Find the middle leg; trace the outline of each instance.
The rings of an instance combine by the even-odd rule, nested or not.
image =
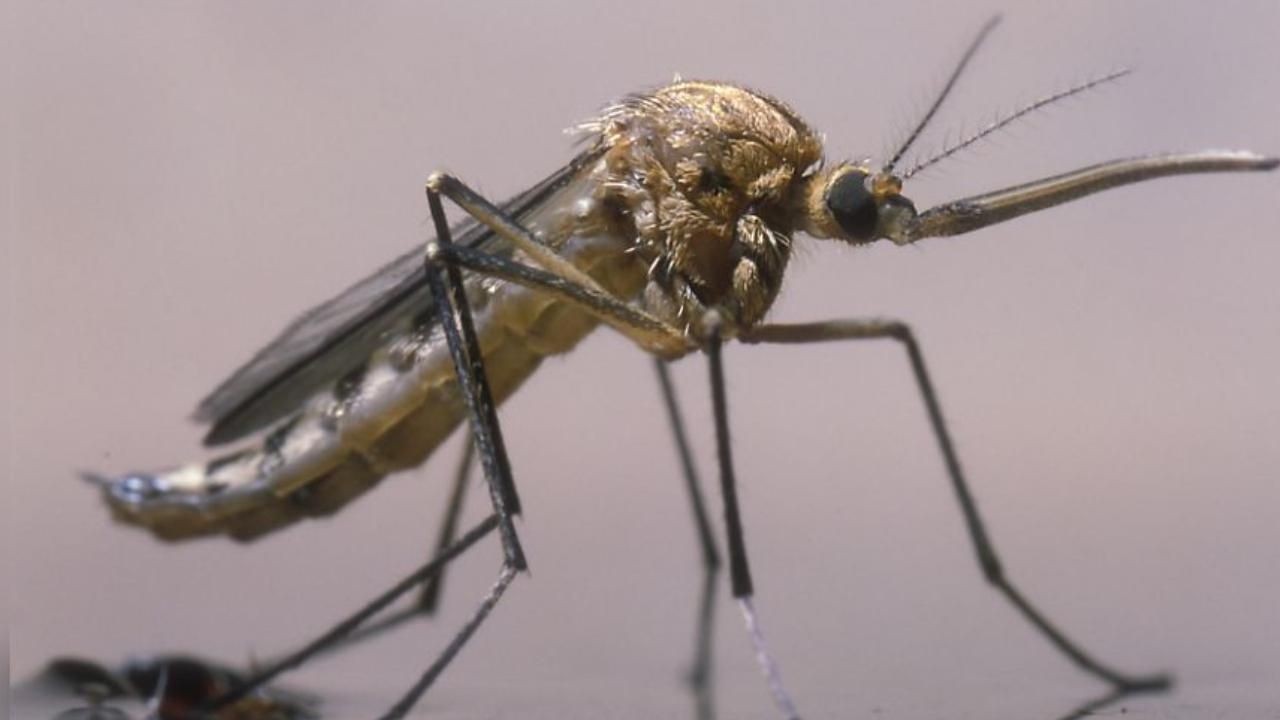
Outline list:
[[[710,370],[710,379],[717,451],[719,461],[731,587],[743,616],[760,668],[764,674],[776,706],[788,720],[800,720],[794,703],[782,680],[777,664],[768,648],[753,600],[754,591],[748,562],[736,488],[736,478],[733,463],[722,356],[723,343],[719,318],[713,311],[705,320],[707,335],[705,347]]]
[[[721,559],[714,537],[714,532],[707,512],[705,499],[694,464],[686,430],[666,361],[655,358],[654,365],[686,486],[689,498],[702,558],[703,580],[696,626],[694,660],[687,678],[695,691],[703,695],[710,683],[712,660],[712,635],[716,581],[720,571]],[[711,715],[709,708],[699,717]],[[702,697],[702,702],[709,703],[709,697]]]

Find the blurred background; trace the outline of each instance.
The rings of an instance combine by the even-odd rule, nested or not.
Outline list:
[[[1123,66],[1134,75],[1046,110],[913,180],[906,192],[921,207],[1112,158],[1157,151],[1238,148],[1280,153],[1279,3],[1251,2],[688,3],[653,0],[643,3],[15,3],[12,19],[16,231],[5,262],[12,312],[6,338],[10,674],[21,683],[58,654],[115,663],[131,654],[182,650],[240,664],[306,640],[421,562],[434,535],[458,449],[456,438],[421,469],[397,476],[329,521],[311,522],[245,547],[219,539],[169,547],[113,522],[77,472],[151,469],[206,456],[189,416],[197,400],[297,314],[429,235],[422,183],[433,169],[450,169],[496,199],[521,190],[572,157],[565,129],[622,95],[682,77],[736,81],[781,97],[826,135],[830,158],[884,157],[921,114],[980,24],[999,11],[1005,16],[917,150],[921,155],[1025,102]],[[1280,710],[1280,382],[1280,174],[1177,178],[1126,188],[961,238],[854,250],[804,239],[773,320],[889,315],[910,321],[919,333],[970,480],[1012,578],[1087,648],[1124,670],[1176,672],[1174,693],[1125,701],[1130,718],[1268,718]],[[873,343],[813,348],[730,347],[727,362],[743,511],[764,626],[804,717],[1055,718],[1106,689],[1075,670],[982,582],[900,347]],[[521,526],[532,567],[420,708],[430,717],[689,717],[693,708],[679,681],[689,659],[700,574],[692,525],[647,357],[607,330],[545,367],[501,412],[526,511]],[[287,683],[323,695],[331,718],[377,714],[415,679],[493,580],[500,554],[491,540],[453,568],[440,618],[305,668]],[[775,717],[725,586],[720,590],[715,703],[722,718]],[[693,356],[674,366],[706,483],[715,480],[704,361]],[[27,696],[13,717],[44,717],[74,700]],[[483,494],[473,492],[469,518],[483,516]]]

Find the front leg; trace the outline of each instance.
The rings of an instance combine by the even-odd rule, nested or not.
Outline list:
[[[805,344],[843,340],[892,339],[903,343],[953,489],[959,502],[978,563],[987,582],[995,588],[1042,634],[1077,666],[1123,692],[1161,691],[1171,686],[1171,679],[1165,675],[1134,676],[1119,672],[1095,659],[1067,636],[1022,594],[1005,572],[971,493],[941,411],[936,392],[927,370],[919,344],[908,325],[898,321],[849,319],[803,324],[758,326],[740,338],[743,342],[758,343]]]

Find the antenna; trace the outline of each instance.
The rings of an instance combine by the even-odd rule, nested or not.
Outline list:
[[[883,171],[887,173],[892,171],[894,167],[917,139],[932,119],[949,94],[967,65],[987,37],[1000,21],[1000,15],[995,15],[984,24],[959,61],[942,89],[924,116],[903,143],[884,166]]]
[[[1124,76],[1130,73],[1131,69],[1121,69],[1108,74],[1085,82],[1042,98],[1022,107],[1002,118],[998,118],[978,131],[947,147],[937,154],[924,161],[917,163],[900,175],[905,180],[922,170],[952,155],[1034,111]]]

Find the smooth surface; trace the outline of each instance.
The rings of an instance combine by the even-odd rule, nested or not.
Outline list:
[[[167,547],[112,523],[76,472],[145,469],[201,456],[200,429],[185,420],[200,396],[297,313],[427,236],[429,222],[421,184],[433,169],[449,169],[496,198],[511,194],[572,156],[565,129],[621,94],[683,76],[739,81],[778,95],[827,135],[830,157],[883,156],[910,127],[974,31],[997,9],[1006,16],[920,147],[922,153],[1010,108],[1123,65],[1134,75],[1045,112],[913,180],[906,191],[920,207],[1133,153],[1225,147],[1280,153],[1276,2],[1155,2],[1019,3],[630,4],[614,8],[539,2],[481,12],[465,4],[385,4],[376,8],[277,4],[19,3],[14,10],[16,232],[6,265],[16,321],[6,341],[10,672],[21,681],[59,653],[113,662],[131,653],[184,649],[231,662],[270,655],[313,634],[419,563],[434,535],[458,444],[340,513],[246,548],[219,541]],[[861,251],[804,241],[773,318],[798,321],[851,315],[900,316],[917,328],[978,499],[1013,577],[1087,647],[1124,669],[1175,671],[1175,693],[1125,703],[1130,718],[1260,718],[1280,713],[1280,442],[1280,201],[1280,174],[1170,179],[1116,191],[969,236]],[[744,517],[765,628],[805,718],[1052,718],[1105,690],[1070,667],[981,582],[899,347],[879,344],[811,349],[730,347],[726,354]],[[565,360],[551,363],[501,412],[527,509],[521,527],[532,566],[421,709],[427,717],[683,717],[694,713],[678,677],[689,657],[699,577],[693,531],[648,360],[617,336],[602,332]],[[450,574],[442,618],[294,674],[289,684],[325,694],[334,717],[373,716],[410,684],[497,574],[497,544],[486,544]],[[719,597],[716,706],[724,719],[774,717],[726,586]],[[706,481],[714,479],[705,362],[695,356],[675,367]],[[14,717],[43,717],[29,704]]]

